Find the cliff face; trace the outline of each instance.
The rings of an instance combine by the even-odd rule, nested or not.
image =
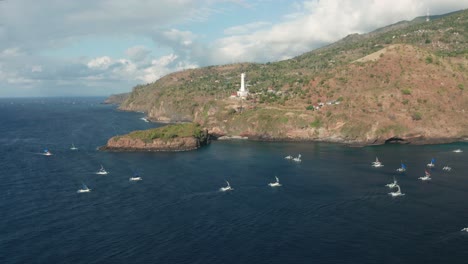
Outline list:
[[[194,150],[206,144],[207,142],[200,141],[200,139],[193,137],[189,137],[170,139],[169,140],[163,139],[156,139],[150,142],[145,142],[140,139],[133,139],[127,136],[121,136],[119,137],[114,137],[108,140],[107,145],[101,149],[103,150],[116,151],[185,151]]]

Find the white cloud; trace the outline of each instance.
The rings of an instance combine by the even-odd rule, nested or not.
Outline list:
[[[112,61],[110,57],[106,56],[101,56],[103,57],[98,57],[88,62],[87,65],[89,68],[96,69],[106,69],[111,65]]]
[[[141,61],[147,58],[148,56],[151,52],[151,50],[144,46],[138,45],[140,46],[134,46],[127,49],[126,52],[125,52],[129,59],[136,61]]]
[[[440,14],[468,7],[468,2],[456,0],[437,1],[411,0],[358,0],[354,1],[342,0],[313,1],[296,2],[292,4],[294,12],[284,15],[284,21],[270,25],[253,23],[229,28],[224,31],[234,35],[218,39],[201,53],[197,58],[205,65],[247,61],[252,62],[261,62],[281,60],[296,56],[340,39],[351,33],[364,33],[403,20],[409,20],[425,14],[428,7],[433,14]]]
[[[271,25],[271,23],[262,21],[258,21],[258,22],[249,23],[244,25],[236,26],[225,29],[224,32],[225,35],[235,35],[248,34],[254,30],[258,30],[267,26]]]
[[[40,65],[33,65],[31,68],[31,72],[42,72],[42,66]]]

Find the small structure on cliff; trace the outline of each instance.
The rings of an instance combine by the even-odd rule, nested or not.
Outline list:
[[[245,99],[248,95],[249,93],[247,89],[246,91],[245,84],[245,73],[242,73],[241,76],[241,86],[239,90],[237,92],[237,97],[242,98],[240,99]]]

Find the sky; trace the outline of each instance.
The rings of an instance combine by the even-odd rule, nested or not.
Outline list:
[[[81,0],[0,0],[0,97],[73,96],[103,96],[130,91],[135,85],[153,82],[167,74],[185,69],[241,62],[254,62],[263,63],[291,58],[338,40],[352,33],[365,33],[387,25],[425,15],[428,9],[430,14],[442,14],[468,8],[468,0],[316,0],[304,1],[282,0]]]

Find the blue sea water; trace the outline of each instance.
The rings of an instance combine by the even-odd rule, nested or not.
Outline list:
[[[468,225],[468,143],[418,146],[394,145],[353,148],[335,144],[313,143],[277,143],[234,141],[218,141],[197,151],[174,153],[117,153],[96,151],[97,147],[105,144],[109,137],[135,130],[159,126],[139,119],[143,114],[116,111],[115,106],[99,104],[104,98],[43,98],[39,99],[0,99],[0,263],[314,263],[468,263],[468,232],[459,231]],[[392,182],[395,175],[405,196],[392,198],[385,184]],[[436,159],[436,167],[431,170],[432,182],[419,181],[432,157]],[[302,154],[302,164],[285,161],[284,156]],[[274,181],[274,176],[278,176],[283,186],[271,189],[267,184]],[[370,165],[377,155],[385,167],[373,169]],[[235,190],[229,192],[219,192],[227,179]],[[395,173],[402,160],[408,167],[406,174]],[[110,173],[104,176],[95,174],[102,164]],[[91,189],[90,193],[77,193],[83,182]],[[144,180],[137,182],[128,181],[137,171]],[[55,155],[46,157],[40,154],[46,147]],[[449,173],[441,169],[446,165],[453,167]],[[69,149],[72,143],[80,149],[74,151]],[[452,153],[457,148],[463,149],[464,153]]]

